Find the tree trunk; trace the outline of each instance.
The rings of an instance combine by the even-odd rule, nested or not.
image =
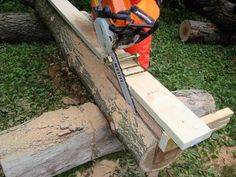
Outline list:
[[[52,36],[40,20],[35,14],[25,13],[4,13],[0,14],[0,42],[29,42],[35,42],[33,41],[40,42],[46,42],[52,40],[53,40]]]
[[[223,32],[222,30],[215,25],[211,23],[207,23],[196,21],[189,20],[185,20],[181,23],[179,31],[180,37],[183,42],[198,42],[216,44],[236,44],[236,36],[228,33]]]
[[[14,127],[0,133],[0,142],[5,142],[0,145],[0,164],[3,167],[6,177],[19,176],[52,176],[61,173],[99,157],[112,153],[123,150],[124,148],[117,138],[111,132],[108,124],[105,118],[96,106],[90,103],[86,103],[78,108],[74,107],[64,110],[60,110],[46,113],[39,117],[22,125]],[[198,116],[204,116],[215,111],[215,104],[214,100],[210,94],[204,91],[198,90],[180,90],[173,93]],[[160,168],[164,168],[168,164],[164,158],[166,156],[160,155],[158,161]],[[155,153],[163,154],[160,150]],[[33,163],[35,168],[31,167]],[[27,161],[22,160],[27,158]],[[177,149],[176,151],[181,151]]]
[[[79,107],[71,107],[65,110],[61,109],[53,112],[49,112],[27,123],[10,129],[1,133],[0,136],[0,163],[6,177],[13,177],[20,176],[25,177],[42,176],[47,177],[59,174],[72,168],[108,154],[123,150],[123,146],[111,132],[108,124],[105,118],[98,108],[93,103],[87,103]]]
[[[214,23],[221,27],[226,31],[233,33],[236,33],[236,4],[235,0],[189,0],[185,0],[185,3],[188,8],[189,9],[200,14],[201,15],[205,16],[209,19]]]
[[[138,115],[134,113],[130,107],[127,104],[121,95],[107,78],[105,73],[106,69],[105,67],[87,47],[84,43],[50,5],[47,0],[35,0],[34,6],[40,17],[51,32],[69,65],[77,72],[84,84],[93,96],[96,103],[110,123],[111,128],[115,131],[119,138],[133,154],[137,161],[140,163],[148,158],[151,158],[147,161],[152,162],[153,155],[148,155],[151,153],[158,147],[158,140],[146,126]],[[139,166],[145,171],[150,171],[157,168],[157,165],[143,166]]]

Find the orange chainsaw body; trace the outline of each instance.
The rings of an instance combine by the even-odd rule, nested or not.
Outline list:
[[[103,8],[106,6],[108,6],[111,10],[112,13],[117,13],[121,11],[125,11],[130,9],[132,5],[130,0],[92,0],[91,2],[92,8],[97,7],[99,6]],[[160,14],[160,9],[155,0],[141,0],[136,6],[148,15],[155,20],[159,18]],[[110,19],[111,23],[117,26],[124,26],[130,23],[130,22],[123,20],[114,20]],[[131,18],[133,19],[135,24],[143,24],[146,22],[144,22],[138,17],[135,14],[131,13]]]

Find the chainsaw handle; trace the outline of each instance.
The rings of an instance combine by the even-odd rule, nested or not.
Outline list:
[[[122,20],[126,20],[130,21],[130,13],[129,13],[126,11],[122,11],[118,13],[112,13],[109,7],[107,6],[105,6],[103,10],[104,16],[107,18]]]

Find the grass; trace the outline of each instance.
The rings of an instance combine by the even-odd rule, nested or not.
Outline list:
[[[231,107],[236,112],[236,46],[209,45],[203,44],[186,44],[179,41],[178,34],[178,27],[182,20],[187,19],[200,19],[204,21],[206,20],[192,13],[190,13],[181,7],[178,9],[163,9],[158,32],[154,36],[151,57],[151,65],[150,72],[155,76],[166,86],[171,90],[195,88],[206,90],[214,96],[217,104],[217,108]],[[52,79],[48,76],[49,62],[64,64],[62,59],[54,43],[45,44],[39,43],[28,44],[24,43],[14,44],[6,44],[4,43],[0,45],[0,130],[3,130],[26,121],[49,110],[54,110],[63,106],[60,101],[63,95],[69,92],[54,88]],[[212,138],[199,145],[184,152],[182,156],[171,166],[161,171],[160,176],[229,176],[229,174],[235,174],[235,166],[227,167],[221,173],[213,166],[207,167],[206,162],[219,156],[218,152],[221,146],[236,146],[236,118],[234,115],[227,127],[213,134]],[[121,167],[119,174],[124,177],[139,176],[144,176],[137,169],[136,164],[129,153],[118,153],[104,158],[119,160]],[[0,12],[28,12],[30,9],[18,3],[17,0],[0,0]],[[76,176],[76,171],[82,171],[90,166],[94,163],[92,162],[84,166],[75,169],[58,176]],[[80,1],[73,0],[73,3],[80,7]],[[89,5],[87,0],[86,9]]]
[[[58,56],[58,51],[53,44],[44,45],[46,44],[28,44],[22,43],[20,44],[0,44],[0,106],[0,118],[1,116],[0,125],[0,130],[6,129],[7,127],[17,125],[33,117],[41,114],[46,111],[56,109],[54,108],[59,107],[60,93],[54,90],[50,79],[47,72],[48,70],[48,64],[49,60],[57,60]]]

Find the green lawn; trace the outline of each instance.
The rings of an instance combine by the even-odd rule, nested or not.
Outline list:
[[[206,90],[212,94],[216,101],[218,109],[229,107],[236,112],[236,46],[209,45],[203,44],[186,44],[179,41],[178,34],[178,25],[185,19],[197,19],[206,20],[194,14],[188,12],[181,8],[171,10],[163,9],[158,32],[154,36],[151,58],[151,65],[150,72],[155,76],[166,86],[171,90],[184,89],[202,89]],[[38,43],[28,44],[24,43],[14,44],[0,44],[0,131],[24,122],[49,110],[54,110],[64,106],[61,102],[61,98],[71,92],[67,87],[63,89],[54,86],[53,78],[49,77],[48,73],[51,63],[58,64],[64,66],[65,64],[54,42],[48,44]],[[171,166],[162,171],[160,176],[236,176],[236,164],[229,166],[221,173],[213,166],[208,167],[206,164],[210,159],[217,159],[219,155],[219,149],[223,146],[227,146],[236,147],[236,117],[234,116],[226,128],[213,134],[211,139],[199,145],[184,152],[182,156]],[[136,165],[130,154],[126,153],[118,153],[105,158],[118,160],[121,167],[119,174],[124,177],[143,176],[137,169]],[[17,0],[0,0],[0,12],[7,12],[11,11],[23,12],[32,10],[17,3]],[[92,163],[85,165],[58,176],[75,176],[75,172],[89,167]],[[63,81],[65,86],[75,80]],[[78,6],[80,1],[72,1]],[[236,154],[235,151],[231,153]]]

